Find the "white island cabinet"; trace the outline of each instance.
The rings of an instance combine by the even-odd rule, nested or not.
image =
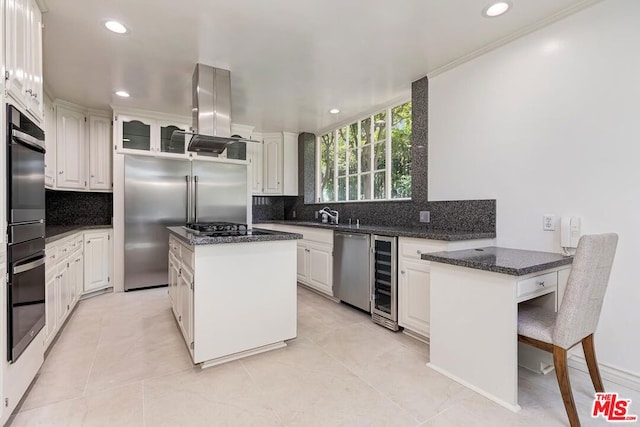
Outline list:
[[[180,227],[169,227],[169,295],[173,312],[190,352],[194,364],[199,364],[204,368],[284,346],[286,340],[295,338],[297,333],[296,240],[302,236],[292,234],[266,231],[262,234],[234,237],[206,237],[193,234]]]

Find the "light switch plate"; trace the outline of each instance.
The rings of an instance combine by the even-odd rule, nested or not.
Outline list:
[[[420,211],[420,222],[425,223],[429,223],[430,221],[430,211]]]

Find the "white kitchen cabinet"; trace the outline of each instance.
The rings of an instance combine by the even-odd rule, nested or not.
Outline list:
[[[309,271],[307,284],[327,294],[333,295],[332,285],[333,263],[332,248],[328,245],[307,242],[309,261],[308,265]]]
[[[252,147],[253,153],[251,158],[258,158],[260,150],[262,151],[262,164],[256,162],[256,166],[252,166],[254,173],[254,177],[262,177],[262,184],[255,180],[252,186],[253,190],[253,194],[276,195],[289,195],[294,196],[298,194],[297,134],[286,132],[279,133],[268,133],[262,134],[263,143],[261,148]]]
[[[109,287],[110,283],[111,245],[110,230],[96,230],[94,231],[88,231],[84,232],[84,292],[91,292]]]
[[[114,112],[114,147],[117,152],[133,154],[183,158],[191,156],[186,150],[189,137],[187,136],[179,143],[171,142],[172,131],[189,131],[190,127],[183,118],[178,117],[174,119],[168,118],[164,115],[153,117],[148,117],[144,115],[126,114]]]
[[[194,304],[193,297],[193,290],[194,282],[193,273],[183,265],[181,270],[179,279],[180,305],[181,306],[180,313],[180,323],[184,337],[187,343],[193,343],[193,308]],[[191,346],[189,346],[190,352],[192,352]]]
[[[26,91],[27,99],[27,111],[31,112],[40,124],[44,122],[44,102],[43,79],[42,42],[42,14],[35,0],[28,0],[27,4],[28,17],[27,21],[28,27],[27,77],[27,87]]]
[[[429,337],[430,277],[430,262],[424,261],[401,258],[399,264],[398,292],[399,300],[398,321],[400,325],[425,337]]]
[[[478,247],[495,245],[495,239],[456,241],[445,241],[403,237],[398,238],[398,324],[405,328],[405,332],[423,339],[430,338],[430,273],[431,263],[421,259],[421,255],[425,253],[444,251],[463,250]]]
[[[263,143],[247,143],[247,159],[250,163],[251,179],[252,184],[251,186],[253,195],[258,195],[263,193]],[[254,134],[253,139],[261,138],[261,136],[255,136]]]
[[[59,297],[57,298],[56,311],[56,321],[57,325],[62,325],[69,307],[68,305],[69,285],[68,263],[66,260],[58,264],[56,271],[57,272],[56,279],[59,292]]]
[[[297,281],[305,283],[308,282],[309,276],[309,256],[308,254],[309,250],[305,244],[301,242],[298,242],[297,247]]]
[[[283,166],[282,168],[283,156],[283,140],[281,134],[265,134],[263,138],[263,160],[264,176],[263,193],[276,195],[282,194]]]
[[[56,105],[56,164],[57,172],[56,187],[60,189],[85,189],[87,185],[85,174],[85,124],[86,118],[83,112],[78,111],[67,108],[61,105]]]
[[[5,70],[6,90],[16,104],[28,112],[37,123],[43,122],[42,42],[42,14],[34,0],[7,0],[5,11],[6,34],[5,47]]]
[[[110,118],[92,115],[89,118],[89,175],[88,190],[111,190],[112,186],[111,139],[112,141],[111,130],[112,126]]]
[[[45,328],[44,345],[46,349],[53,340],[58,329],[58,316],[57,311],[60,298],[60,288],[56,269],[54,268],[50,274],[47,274],[45,285]]]
[[[45,97],[45,150],[45,188],[55,188],[56,182],[56,118],[55,109],[51,100],[47,97]]]
[[[333,231],[320,229],[316,228],[275,224],[258,224],[257,228],[271,229],[286,232],[302,234],[304,239],[297,240],[297,281],[302,284],[326,295],[333,296]]]
[[[172,309],[178,318],[177,306],[178,304],[177,290],[178,284],[178,279],[180,272],[180,262],[174,254],[170,252],[168,258],[168,264],[169,268],[168,275],[168,292],[170,300],[172,304]]]

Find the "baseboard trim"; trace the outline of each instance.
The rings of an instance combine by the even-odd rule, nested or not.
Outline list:
[[[636,391],[640,391],[640,375],[621,369],[613,367],[609,365],[598,363],[601,376],[603,379],[618,384]],[[568,363],[569,367],[588,373],[588,369],[584,357],[580,355],[573,355],[569,358]]]
[[[450,373],[446,370],[439,367],[429,362],[426,366],[441,374],[446,376],[466,387],[487,398],[491,400],[509,410],[516,413],[521,410],[521,406],[517,403],[514,405],[462,379]]]

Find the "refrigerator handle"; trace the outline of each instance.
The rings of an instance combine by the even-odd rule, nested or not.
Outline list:
[[[198,176],[193,176],[194,182],[194,205],[193,203],[194,209],[194,222],[197,223],[198,221],[197,205],[198,203]]]
[[[187,190],[186,194],[187,198],[186,207],[186,223],[190,223],[190,207],[191,199],[190,195],[191,191],[190,184],[190,175],[185,175],[185,178]]]

